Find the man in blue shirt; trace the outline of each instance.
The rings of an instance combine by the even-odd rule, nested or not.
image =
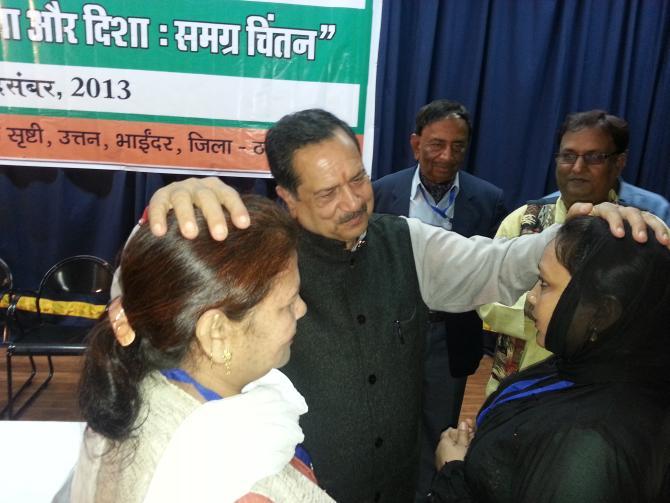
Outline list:
[[[576,162],[566,166],[570,169],[563,169],[561,163],[557,164],[556,178],[559,190],[545,197],[556,199],[560,194],[568,207],[573,201],[598,203],[603,201],[614,200],[622,204],[651,212],[670,225],[670,204],[663,196],[628,183],[621,178],[621,173],[626,165],[629,142],[629,126],[625,120],[601,110],[591,110],[570,115],[566,121],[568,128],[560,131],[559,144],[565,134],[594,134],[599,132],[602,138],[602,147],[598,152],[605,152],[608,156],[603,163],[589,167],[580,174],[580,163]],[[591,176],[590,171],[598,170]],[[599,180],[600,186],[596,185]]]

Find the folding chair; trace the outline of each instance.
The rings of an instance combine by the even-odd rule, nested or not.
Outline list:
[[[113,269],[105,260],[89,255],[77,255],[63,260],[52,266],[42,278],[38,291],[34,293],[34,313],[23,313],[17,309],[19,302],[27,293],[15,290],[7,313],[7,380],[8,394],[7,413],[8,419],[17,419],[48,385],[55,372],[51,356],[81,355],[86,347],[86,335],[99,317],[108,301],[113,274]],[[14,411],[16,400],[31,383],[37,371],[33,356],[46,356],[49,368],[48,376],[18,410]],[[28,356],[31,364],[31,374],[15,393],[13,388],[12,361],[13,356]]]

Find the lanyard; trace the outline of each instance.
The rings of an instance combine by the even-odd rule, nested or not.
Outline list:
[[[541,394],[570,387],[574,385],[572,381],[561,380],[548,385],[532,389],[527,389],[551,377],[556,376],[553,374],[539,378],[519,381],[505,388],[496,398],[493,402],[478,414],[476,422],[479,427],[488,413],[493,409],[501,404],[523,398],[529,396]]]
[[[222,398],[221,395],[210,389],[205,387],[198,382],[184,370],[180,368],[163,369],[161,372],[166,378],[179,382],[192,384],[200,394],[206,401],[217,400]],[[312,462],[311,457],[302,445],[303,444],[298,444],[295,449],[295,456],[311,469],[312,467]]]
[[[184,370],[180,368],[169,369],[161,370],[161,373],[167,378],[179,382],[190,384],[192,384],[200,394],[206,401],[217,400],[223,398],[219,394],[212,390],[203,386],[193,378]]]
[[[443,210],[436,205],[431,204],[426,193],[423,188],[420,183],[418,186],[424,200],[431,210],[444,219],[452,220],[446,215],[454,203],[456,196],[456,190],[453,186],[449,191],[448,199],[446,207]]]

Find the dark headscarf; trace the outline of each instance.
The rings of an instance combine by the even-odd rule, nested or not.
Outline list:
[[[650,230],[648,242],[641,244],[633,240],[630,228],[626,223],[626,236],[622,238],[613,237],[605,220],[593,217],[581,217],[570,221],[563,226],[556,238],[557,259],[571,274],[572,278],[559,300],[548,327],[546,338],[546,348],[556,354],[559,377],[581,384],[599,382],[633,382],[666,387],[670,381],[670,329],[670,251],[658,242]]]

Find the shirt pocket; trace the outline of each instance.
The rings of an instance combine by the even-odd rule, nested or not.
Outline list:
[[[415,339],[417,336],[419,331],[418,322],[418,311],[415,306],[411,311],[400,312],[397,318],[392,323],[391,330],[392,338],[391,340],[393,344],[398,344],[402,346],[410,346],[416,342]]]

